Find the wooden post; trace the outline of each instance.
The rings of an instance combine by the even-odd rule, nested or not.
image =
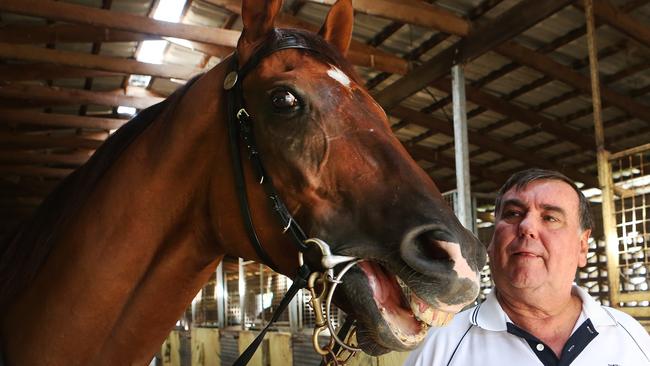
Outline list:
[[[598,69],[597,48],[596,44],[593,5],[593,0],[584,0],[585,6],[585,14],[587,26],[587,36],[589,56],[594,123],[595,136],[597,151],[597,161],[599,185],[602,192],[602,201],[603,231],[605,236],[609,285],[610,306],[617,307],[620,282],[618,266],[619,262],[618,243],[614,206],[614,193],[611,169],[609,162],[609,153],[605,148],[605,141],[604,130],[602,121],[600,89]]]

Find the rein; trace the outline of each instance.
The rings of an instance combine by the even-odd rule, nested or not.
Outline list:
[[[238,67],[237,54],[232,55],[231,71],[227,74],[223,84],[227,97],[227,114],[230,149],[234,169],[235,185],[240,205],[240,209],[248,237],[259,258],[266,264],[278,273],[278,268],[263,247],[256,232],[251,215],[246,189],[239,140],[245,145],[253,168],[270,201],[273,210],[279,217],[283,233],[290,232],[299,254],[299,267],[290,287],[272,316],[269,322],[235,362],[233,366],[242,366],[247,365],[272,324],[277,320],[300,289],[307,288],[311,295],[310,303],[314,310],[316,319],[312,340],[315,349],[323,358],[323,364],[334,365],[342,365],[360,349],[350,344],[348,332],[352,325],[352,320],[347,318],[337,337],[330,316],[330,305],[334,291],[345,273],[361,260],[354,257],[333,255],[327,243],[317,238],[308,239],[305,233],[287,209],[277,192],[270,177],[265,172],[253,133],[253,119],[246,110],[243,95],[243,81],[247,74],[257,66],[262,59],[275,52],[286,49],[300,49],[318,54],[326,57],[313,48],[303,39],[294,35],[276,30],[271,40],[258,49],[242,67]],[[322,272],[312,271],[304,261],[303,256],[310,245],[320,248]],[[330,341],[324,346],[319,345],[318,336],[327,329],[330,333]],[[334,266],[348,263],[338,275],[334,276]],[[317,285],[323,290],[316,294]],[[322,307],[323,303],[326,309],[324,314]]]

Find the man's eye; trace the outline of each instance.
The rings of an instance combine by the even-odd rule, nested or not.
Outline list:
[[[550,215],[546,215],[542,218],[546,221],[551,222],[557,222],[559,221],[558,218],[555,217]]]
[[[284,89],[276,89],[271,94],[271,102],[276,111],[281,112],[287,113],[292,112],[301,107],[301,104],[299,100],[293,93],[288,90]]]
[[[518,211],[514,210],[508,210],[504,211],[502,216],[505,218],[519,217],[522,214]]]

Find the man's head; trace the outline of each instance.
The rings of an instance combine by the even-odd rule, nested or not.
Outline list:
[[[564,182],[574,190],[579,201],[579,213],[581,230],[589,230],[593,229],[593,221],[590,210],[590,205],[588,200],[571,179],[556,171],[533,168],[514,173],[505,183],[498,192],[495,202],[495,215],[499,213],[502,205],[502,199],[504,194],[513,188],[520,190],[533,181],[544,180],[554,180]]]
[[[515,174],[505,183],[498,193],[495,210],[495,231],[488,249],[493,278],[500,291],[508,291],[518,289],[561,291],[570,288],[577,268],[585,265],[588,241],[592,226],[592,221],[589,209],[589,202],[570,179],[558,172],[538,169],[529,169]]]

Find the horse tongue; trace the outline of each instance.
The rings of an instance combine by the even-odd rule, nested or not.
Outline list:
[[[373,296],[378,305],[383,306],[399,306],[402,302],[402,291],[397,282],[395,277],[385,271],[379,264],[367,261],[359,263],[359,265],[366,275],[368,281],[373,293]]]

